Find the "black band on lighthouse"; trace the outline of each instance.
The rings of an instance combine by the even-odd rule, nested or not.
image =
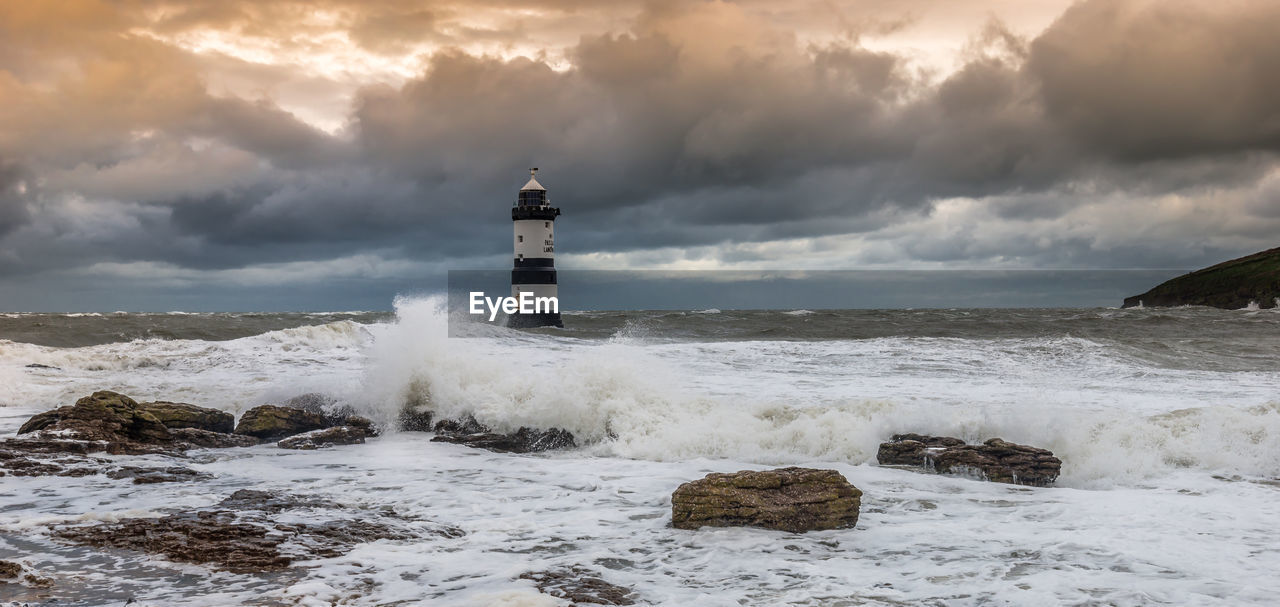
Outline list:
[[[534,285],[547,284],[545,285],[557,284],[557,279],[555,270],[514,269],[512,272],[512,285]]]

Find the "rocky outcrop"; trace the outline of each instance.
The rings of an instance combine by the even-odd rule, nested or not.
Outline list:
[[[254,437],[264,442],[273,441],[308,432],[342,426],[352,427],[363,431],[364,436],[378,436],[378,430],[371,420],[355,414],[350,407],[337,404],[336,400],[321,394],[303,394],[287,401],[282,405],[262,405],[249,410],[240,418],[234,433]]]
[[[18,578],[23,572],[22,566],[16,562],[0,560],[0,580],[10,580]]]
[[[44,412],[32,417],[19,430],[19,435],[30,434],[37,438],[6,442],[8,449],[16,451],[82,453],[101,451],[120,454],[143,453],[177,453],[184,449],[195,447],[212,448],[250,446],[259,442],[254,438],[230,433],[234,417],[226,412],[187,404],[161,401],[139,404],[129,397],[115,392],[101,391],[77,401],[75,405]]]
[[[311,450],[324,447],[339,445],[361,444],[365,443],[366,431],[361,428],[350,426],[336,426],[336,427],[313,431],[289,437],[277,442],[280,448],[304,450]]]
[[[91,457],[86,455],[95,444],[85,442],[31,439],[11,439],[0,443],[0,476],[55,476],[82,477],[96,474],[107,468],[110,462],[106,459]]]
[[[56,436],[57,438],[102,443],[102,450],[124,452],[132,450],[147,451],[153,446],[171,446],[174,439],[164,424],[153,415],[140,408],[136,402],[127,396],[109,391],[100,391],[80,399],[73,406],[66,406],[34,416],[19,429],[18,434],[40,432],[42,436]]]
[[[134,484],[148,484],[189,481],[207,479],[210,475],[182,467],[151,468],[132,466],[122,466],[105,472],[108,477],[114,479],[131,479]]]
[[[236,434],[251,436],[264,441],[278,440],[289,436],[326,428],[334,425],[325,415],[300,409],[275,405],[262,405],[253,408],[242,415],[234,430]]]
[[[980,445],[968,445],[945,449],[933,459],[933,466],[939,473],[966,474],[977,473],[980,477],[990,481],[1041,487],[1051,485],[1059,475],[1062,462],[1047,450],[1008,442],[994,437]]]
[[[628,588],[609,583],[591,571],[580,566],[557,570],[523,573],[519,578],[533,581],[540,592],[568,601],[574,605],[581,603],[595,605],[611,605],[618,606],[633,605],[632,591]]]
[[[1062,462],[1048,450],[1012,443],[996,438],[991,439],[979,445],[969,445],[956,438],[905,434],[893,436],[891,441],[880,445],[878,460],[882,465],[907,465],[918,466],[941,473],[973,476],[989,481],[1042,487],[1051,485],[1059,475]]]
[[[927,453],[936,452],[948,447],[960,446],[965,444],[963,440],[950,437],[937,437],[915,434],[899,434],[892,437],[891,441],[880,445],[877,457],[879,463],[886,465],[908,465],[923,466],[927,465]]]
[[[0,590],[6,584],[16,583],[35,588],[47,588],[53,586],[53,580],[39,575],[15,561],[0,560]],[[12,605],[19,605],[15,601]]]
[[[247,447],[259,444],[258,439],[252,436],[214,432],[193,428],[178,428],[170,432],[183,448],[218,448]]]
[[[681,529],[696,529],[702,526],[752,526],[798,533],[814,530],[850,528],[857,523],[862,492],[851,484],[838,471],[790,467],[773,470],[709,474],[705,478],[683,484],[672,495],[672,526]]]
[[[485,434],[492,432],[488,427],[481,424],[471,415],[467,415],[459,419],[444,419],[435,424],[434,431],[438,434],[449,435]]]
[[[1193,305],[1232,309],[1241,309],[1255,302],[1260,308],[1274,308],[1280,295],[1280,247],[1225,262],[1171,279],[1142,294],[1125,298],[1122,306],[1126,308],[1140,306],[1159,307]]]
[[[320,500],[279,496],[257,491],[239,491],[214,508],[190,512],[181,512],[157,518],[128,518],[113,522],[88,526],[54,527],[54,537],[89,546],[134,550],[163,556],[171,561],[204,564],[235,572],[258,572],[285,569],[298,559],[326,558],[343,555],[357,544],[382,539],[406,539],[414,535],[406,529],[390,523],[345,519],[316,524],[275,522],[267,515],[297,508],[331,508],[333,504]]]
[[[184,403],[179,403],[163,401],[140,403],[139,408],[155,417],[170,430],[182,428],[188,428],[217,433],[233,433],[235,418],[231,413]]]
[[[488,428],[480,424],[472,417],[468,416],[462,420],[443,420],[435,425],[436,436],[431,441],[455,443],[502,453],[531,453],[551,450],[576,448],[576,441],[573,435],[566,430],[555,428],[545,430],[523,427],[512,433],[504,434],[493,432]]]
[[[308,393],[290,399],[281,406],[299,409],[324,416],[329,422],[329,427],[340,426],[351,426],[363,429],[367,436],[379,436],[378,430],[371,420],[357,414],[356,410],[332,397],[319,393]]]

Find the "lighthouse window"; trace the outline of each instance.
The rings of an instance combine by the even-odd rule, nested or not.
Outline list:
[[[550,226],[550,222],[544,222],[544,226],[545,228],[549,228]]]
[[[517,236],[518,242],[523,242],[523,235],[519,235]]]

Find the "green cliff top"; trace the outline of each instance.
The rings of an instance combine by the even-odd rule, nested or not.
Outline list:
[[[1277,306],[1276,298],[1280,297],[1280,248],[1274,248],[1202,269],[1171,279],[1142,294],[1124,299],[1124,307],[1134,307],[1140,305],[1152,307],[1198,305],[1230,309],[1241,309],[1254,302],[1263,309]]]

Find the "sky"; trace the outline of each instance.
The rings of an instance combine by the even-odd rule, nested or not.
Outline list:
[[[557,222],[557,266],[582,270],[967,270],[1192,269],[1280,244],[1280,3],[1272,1],[1101,0],[745,0],[730,2],[516,0],[438,1],[45,0],[0,2],[0,311],[386,309],[395,295],[442,289],[445,271],[510,267],[510,206],[533,165],[563,214]]]

